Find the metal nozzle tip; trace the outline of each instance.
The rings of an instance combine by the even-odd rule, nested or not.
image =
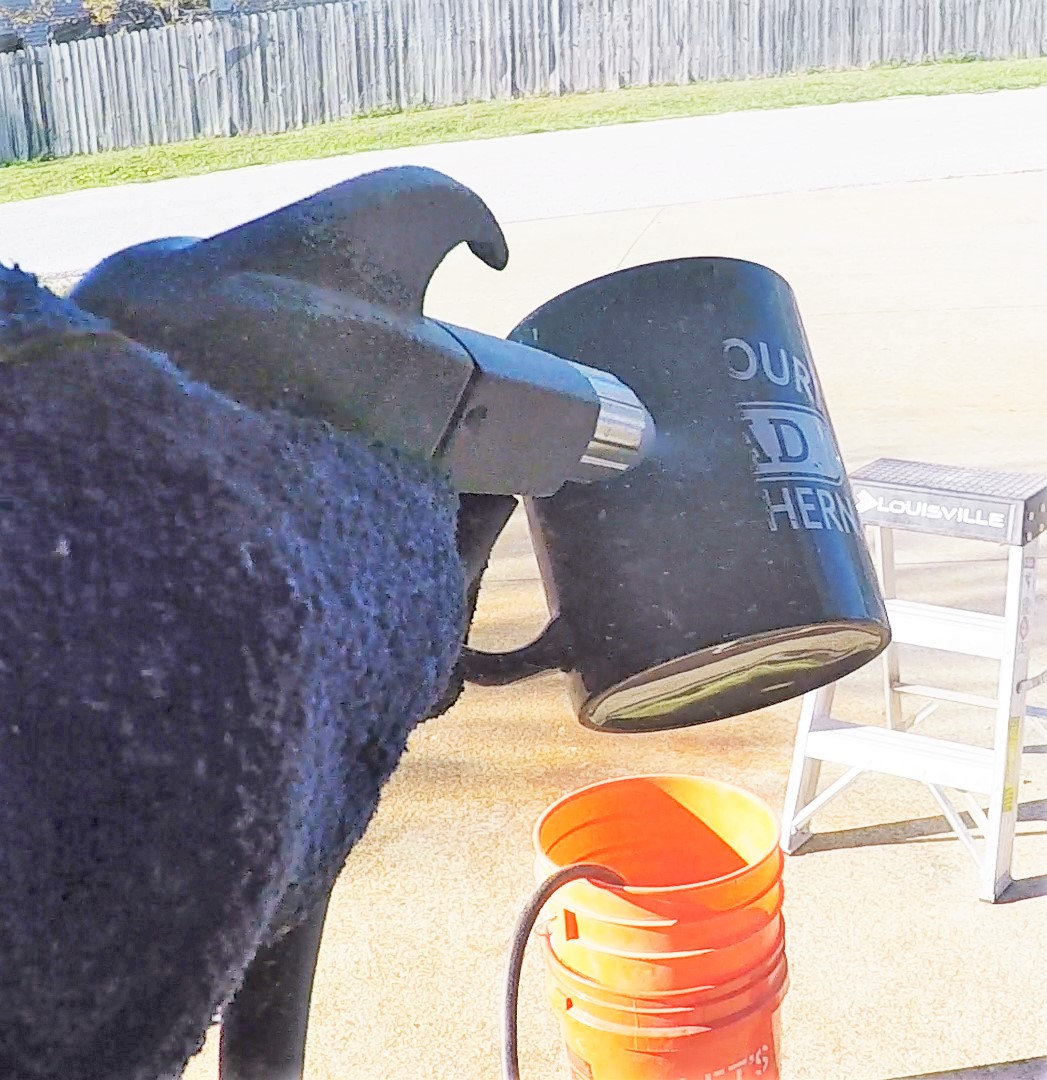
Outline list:
[[[600,401],[600,410],[592,437],[575,473],[568,479],[587,482],[610,479],[631,469],[645,458],[653,446],[656,436],[656,430],[653,418],[633,391],[616,377],[608,372],[571,362],[573,366],[586,377]]]

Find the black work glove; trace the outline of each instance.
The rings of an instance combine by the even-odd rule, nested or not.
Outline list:
[[[257,951],[303,921],[327,891],[372,814],[414,724],[444,695],[464,636],[466,584],[456,548],[456,496],[430,468],[309,421],[257,414],[185,379],[176,368],[47,292],[24,274],[0,267],[0,858],[0,1078],[25,1080],[150,1080],[179,1073]]]
[[[465,577],[466,601],[466,625],[471,626],[474,617],[483,575],[488,566],[494,545],[518,504],[513,496],[482,494],[462,494],[459,498],[457,522],[457,543]],[[464,648],[455,666],[447,690],[431,711],[430,716],[440,715],[455,704],[463,691],[465,683],[473,673],[472,651]]]

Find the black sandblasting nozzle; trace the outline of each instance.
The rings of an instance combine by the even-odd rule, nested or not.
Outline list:
[[[461,241],[495,270],[507,265],[506,239],[489,209],[475,193],[435,170],[411,167],[382,170],[344,183],[208,239],[174,238],[141,244],[108,257],[72,293],[76,304],[107,318],[127,335],[170,354],[189,374],[252,408],[275,408],[327,422],[439,464],[460,492],[549,496],[569,480],[605,479],[627,469],[646,452],[652,421],[635,396],[615,378],[528,346],[438,322],[421,314],[425,291],[440,261]]]

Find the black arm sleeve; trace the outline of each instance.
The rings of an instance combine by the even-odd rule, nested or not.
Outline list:
[[[256,952],[311,915],[370,819],[413,727],[445,692],[463,637],[465,582],[456,547],[456,496],[428,467],[315,424],[253,413],[188,380],[165,359],[128,342],[15,271],[0,268],[0,838],[0,1080],[150,1080],[179,1073]]]

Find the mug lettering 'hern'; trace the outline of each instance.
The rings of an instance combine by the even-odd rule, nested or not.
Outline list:
[[[794,352],[759,340],[755,346],[737,335],[723,340],[723,353],[731,379],[742,381],[762,378],[776,387],[787,387],[806,403],[761,400],[742,403],[740,411],[745,437],[751,451],[754,477],[767,509],[768,526],[773,533],[783,528],[814,530],[831,530],[858,535],[859,529],[858,513],[843,487],[846,471],[823,408],[810,362]]]

